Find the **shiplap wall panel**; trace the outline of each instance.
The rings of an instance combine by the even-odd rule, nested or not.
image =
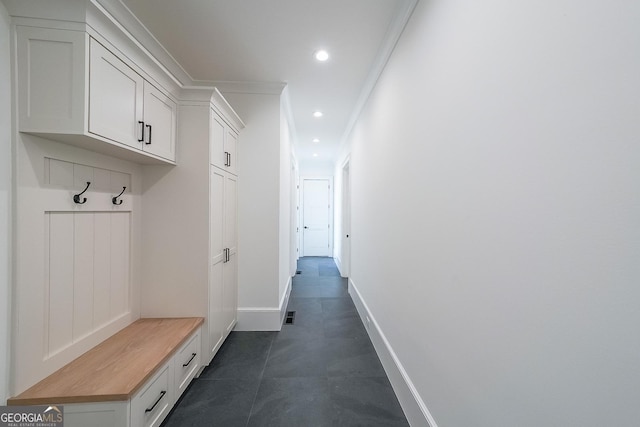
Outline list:
[[[15,251],[15,339],[11,351],[14,362],[11,394],[18,394],[79,356],[140,317],[141,210],[142,166],[133,163],[25,133],[19,133],[16,145],[16,184],[17,188],[15,225],[18,244]],[[87,179],[92,183],[85,195],[86,204],[74,204],[73,197],[85,188]],[[122,186],[128,187],[120,205],[114,205],[110,199],[122,191]],[[112,254],[117,254],[116,263],[112,268]],[[116,303],[112,309],[112,294]],[[118,289],[111,289],[115,282]]]
[[[74,168],[73,163],[52,159],[46,159],[46,164],[48,167],[48,184],[63,188],[73,188],[74,178]]]
[[[78,339],[91,332],[93,328],[93,303],[94,281],[94,263],[101,263],[105,264],[105,261],[94,257],[94,214],[90,213],[74,213],[74,255],[73,259],[74,271],[73,319],[73,341],[77,341]]]
[[[130,243],[129,236],[130,232],[129,227],[129,214],[113,213],[111,216],[111,231],[110,235],[111,239],[111,297],[110,301],[111,317],[114,318],[128,311],[129,289],[129,277]]]
[[[108,192],[110,191],[110,171],[105,169],[97,168],[93,168],[94,177],[93,178],[92,185],[95,191]]]
[[[131,176],[128,174],[111,171],[110,174],[110,191],[118,195],[122,191],[122,187],[126,187],[125,194],[131,192]]]
[[[47,354],[52,355],[72,344],[95,330],[129,311],[130,273],[130,212],[49,212],[46,230],[48,246],[48,315],[46,345]]]
[[[111,217],[111,213],[96,213],[94,218],[95,220],[95,243],[94,250],[95,258],[106,261],[96,263],[94,270],[94,282],[93,319],[92,324],[95,329],[107,323],[110,319],[110,311],[111,275],[110,271],[111,257],[111,245],[110,241]]]
[[[84,189],[86,185],[86,182],[92,182],[94,186],[93,191],[100,186],[95,184],[94,175],[94,168],[84,165],[74,164],[74,188]]]
[[[91,182],[89,192],[110,192],[115,196],[121,192],[123,187],[127,187],[125,193],[131,193],[131,174],[83,165],[51,158],[45,158],[45,174],[46,184],[53,187],[83,190],[87,181]]]
[[[64,348],[72,342],[73,316],[73,295],[74,271],[73,267],[74,225],[74,215],[70,213],[49,213],[49,248],[48,253],[49,257],[48,288],[49,311],[48,326],[49,343],[48,354],[50,355]]]

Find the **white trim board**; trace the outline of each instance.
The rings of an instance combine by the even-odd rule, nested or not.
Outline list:
[[[281,299],[279,307],[239,307],[237,313],[237,323],[233,331],[280,331],[284,320],[291,290],[292,282],[291,277],[288,280],[285,292]]]
[[[413,427],[438,427],[433,417],[418,392],[392,347],[368,307],[351,278],[349,278],[348,289],[350,295],[380,359],[409,423]]]

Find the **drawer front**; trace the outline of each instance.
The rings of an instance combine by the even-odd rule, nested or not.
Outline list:
[[[64,408],[64,423],[65,427],[129,427],[129,401],[121,402],[80,403],[76,404],[63,404]]]
[[[201,338],[200,329],[192,336],[187,341],[176,354],[173,359],[175,364],[174,367],[176,391],[176,400],[180,397],[196,374],[201,364],[201,357],[200,353],[201,349]]]
[[[172,366],[170,362],[161,368],[151,381],[147,382],[139,392],[132,398],[131,405],[131,427],[156,427],[160,425],[173,406],[174,400]]]

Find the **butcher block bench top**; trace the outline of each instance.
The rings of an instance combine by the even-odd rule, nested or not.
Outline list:
[[[186,340],[203,322],[203,317],[195,318],[155,318],[139,319],[19,395],[8,400],[8,405],[34,405],[115,401],[126,401],[173,355]]]

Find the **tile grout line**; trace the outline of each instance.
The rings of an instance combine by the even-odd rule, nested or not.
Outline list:
[[[258,380],[258,385],[250,408],[245,427],[248,427],[253,411],[256,400],[261,386],[264,378],[264,374],[270,355],[272,347],[276,337],[277,333],[272,336],[266,358],[261,371]]]

